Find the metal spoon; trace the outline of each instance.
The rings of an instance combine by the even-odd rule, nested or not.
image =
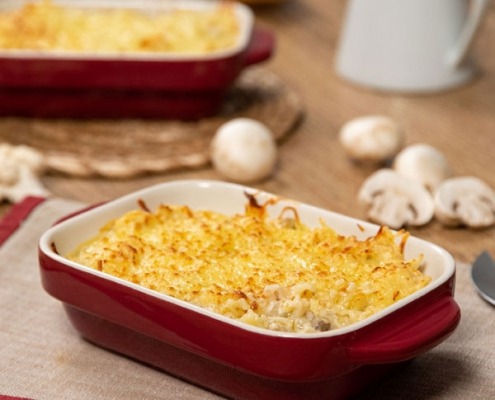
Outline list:
[[[495,262],[488,252],[484,250],[473,263],[471,274],[471,278],[480,296],[485,300],[495,306]]]

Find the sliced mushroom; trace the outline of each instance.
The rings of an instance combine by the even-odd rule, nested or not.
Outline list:
[[[445,225],[452,226],[464,225],[473,228],[485,228],[495,224],[495,191],[483,181],[477,177],[467,176],[447,179],[438,187],[434,197],[436,218]]]
[[[368,218],[373,222],[388,226],[394,229],[398,229],[405,226],[419,226],[427,224],[432,218],[434,214],[434,206],[433,197],[425,187],[418,182],[401,175],[397,172],[391,169],[386,168],[377,171],[366,179],[359,191],[358,198],[360,202],[368,207],[367,214]]]
[[[402,130],[394,120],[386,116],[374,115],[370,115],[353,119],[344,124],[339,133],[339,141],[350,157],[356,160],[368,162],[379,163],[385,162],[395,156],[403,145],[404,137]]]
[[[451,175],[451,170],[448,162],[444,155],[437,149],[427,144],[419,143],[407,147],[400,151],[395,158],[393,163],[393,167],[396,171],[405,176],[421,183],[429,190],[433,193],[440,183]]]

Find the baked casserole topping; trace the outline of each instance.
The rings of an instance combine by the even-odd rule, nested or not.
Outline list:
[[[266,211],[271,202],[259,205],[253,196],[248,195],[250,200],[244,213],[230,216],[207,210],[194,210],[184,205],[162,205],[153,213],[144,206],[127,213],[104,226],[96,236],[70,253],[67,257],[81,264],[188,302],[228,317],[259,327],[280,331],[303,333],[320,332],[347,326],[370,316],[427,285],[431,279],[421,271],[422,256],[405,261],[404,246],[409,235],[406,231],[395,232],[385,227],[381,228],[376,235],[365,240],[341,235],[322,221],[318,227],[311,228],[300,221],[296,209],[288,208],[277,218],[269,218]]]
[[[240,28],[234,9],[227,0],[211,10],[199,10],[175,9],[168,12],[157,12],[153,14],[130,9],[91,9],[64,7],[49,0],[42,0],[37,2],[31,2],[18,9],[0,12],[0,49],[51,50],[94,52],[167,52],[201,54],[233,48],[238,43]]]

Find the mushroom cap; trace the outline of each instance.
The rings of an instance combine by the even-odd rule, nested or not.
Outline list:
[[[240,182],[248,182],[261,180],[271,174],[276,164],[277,158],[277,146],[274,137],[268,128],[260,122],[249,118],[236,118],[222,125],[217,131],[212,141],[210,154],[212,163],[216,170],[229,179]]]
[[[365,180],[359,191],[358,196],[359,201],[368,207],[367,214],[368,218],[373,222],[389,226],[394,229],[398,229],[405,226],[419,226],[424,225],[430,221],[434,214],[434,206],[433,197],[423,185],[400,174],[392,169],[385,168],[377,171]]]
[[[349,121],[343,125],[339,133],[339,141],[350,157],[356,160],[378,163],[383,162],[395,156],[402,146],[404,141],[404,134],[398,124],[392,119],[386,116],[374,115],[369,115],[356,118]]]
[[[445,225],[452,226],[464,225],[473,228],[483,228],[491,226],[495,223],[495,191],[483,181],[477,177],[469,176],[457,177],[448,179],[441,183],[436,192],[434,197],[436,218]]]
[[[440,183],[451,175],[451,168],[445,156],[437,149],[430,145],[422,143],[412,145],[408,146],[400,151],[396,156],[393,163],[393,167],[396,171],[405,176],[421,183],[429,190],[433,193]]]

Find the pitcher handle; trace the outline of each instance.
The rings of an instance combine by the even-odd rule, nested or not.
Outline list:
[[[483,16],[489,4],[489,0],[471,0],[471,9],[468,17],[462,31],[461,31],[459,39],[455,46],[449,54],[449,62],[452,66],[457,67],[463,62],[473,41]]]

